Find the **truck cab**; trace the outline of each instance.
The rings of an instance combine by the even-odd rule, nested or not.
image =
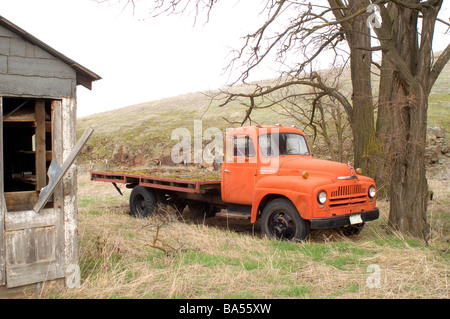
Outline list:
[[[280,125],[266,126],[259,125],[233,129],[226,135],[226,152],[221,175],[221,194],[223,202],[250,210],[252,224],[259,218],[262,232],[269,237],[292,240],[302,240],[307,237],[311,229],[343,227],[346,232],[353,234],[359,233],[365,222],[377,219],[380,211],[376,208],[376,186],[374,180],[361,174],[360,170],[347,164],[313,158],[303,132],[295,127],[284,127]]]

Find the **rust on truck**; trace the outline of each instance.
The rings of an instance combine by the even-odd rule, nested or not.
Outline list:
[[[262,232],[270,238],[276,238],[292,240],[304,240],[309,234],[311,229],[342,227],[349,234],[358,234],[366,222],[379,218],[379,211],[376,205],[376,186],[374,180],[362,175],[360,171],[349,164],[317,159],[312,156],[304,133],[296,127],[270,126],[257,125],[232,129],[226,136],[226,152],[219,180],[199,180],[192,178],[169,178],[137,174],[106,172],[91,172],[91,179],[95,181],[122,183],[133,189],[130,198],[130,210],[134,216],[146,216],[152,212],[157,202],[173,205],[182,211],[187,204],[191,211],[209,216],[249,219],[252,224],[259,220]]]

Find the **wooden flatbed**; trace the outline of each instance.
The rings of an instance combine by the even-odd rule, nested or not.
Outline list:
[[[158,172],[153,173],[151,172],[143,174],[98,171],[91,171],[91,181],[98,181],[115,183],[128,184],[134,187],[138,185],[144,187],[178,192],[202,194],[209,190],[216,190],[220,192],[221,182],[220,180],[201,180],[172,177],[163,177],[157,176]]]

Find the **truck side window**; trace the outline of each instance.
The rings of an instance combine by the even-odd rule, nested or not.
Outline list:
[[[259,144],[261,152],[264,157],[278,156],[291,155],[309,155],[309,150],[305,139],[302,135],[298,134],[290,133],[267,133],[269,134],[259,135]]]
[[[243,157],[252,157],[256,155],[255,148],[252,139],[248,136],[235,136],[233,140],[233,150],[234,156]]]

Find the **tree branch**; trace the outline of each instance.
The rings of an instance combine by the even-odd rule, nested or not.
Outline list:
[[[445,66],[450,59],[450,44],[449,44],[439,57],[432,67],[431,71],[430,72],[428,81],[428,85],[427,90],[428,88],[428,93],[430,92],[435,82],[439,76]]]
[[[395,68],[399,73],[402,78],[409,86],[414,87],[418,84],[414,77],[411,71],[406,62],[399,53],[397,49],[394,41],[391,34],[392,26],[392,21],[389,12],[387,8],[381,5],[380,9],[380,13],[382,17],[382,23],[381,28],[373,28],[382,47],[383,53],[387,55]]]
[[[425,8],[431,7],[433,6],[441,0],[431,0],[423,2],[415,3],[407,2],[400,0],[389,0],[392,2],[396,4],[404,7],[409,9],[416,10],[421,10]]]
[[[247,111],[246,120],[247,120],[252,110],[256,107],[254,103],[254,99],[268,95],[284,88],[299,85],[309,86],[321,90],[321,95],[324,96],[326,95],[335,98],[344,107],[350,123],[352,123],[353,117],[353,111],[352,106],[346,97],[336,89],[325,84],[319,74],[315,72],[312,72],[309,79],[302,79],[292,80],[270,87],[264,88],[258,87],[251,93],[226,93],[227,97],[223,103],[219,104],[220,108],[239,98],[247,98],[251,99],[251,103],[250,110]]]

